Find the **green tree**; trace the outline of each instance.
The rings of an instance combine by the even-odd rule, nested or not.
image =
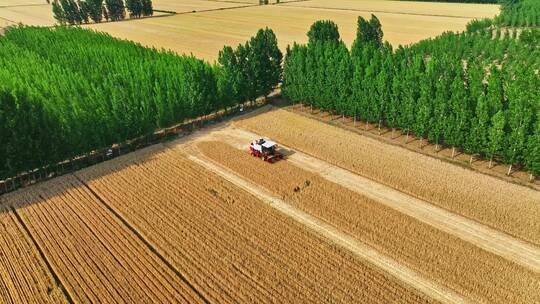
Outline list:
[[[105,0],[105,4],[107,8],[108,13],[108,17],[113,21],[117,21],[125,19],[125,8],[123,0]]]
[[[78,1],[79,13],[82,22],[87,23],[88,23],[90,18],[89,14],[90,12],[90,8],[87,2],[88,1]]]
[[[369,24],[370,24],[370,41],[376,45],[378,47],[382,47],[383,45],[383,35],[382,26],[379,20],[376,16],[372,14],[371,17]]]
[[[449,102],[450,106],[447,118],[448,123],[446,127],[445,138],[445,142],[453,147],[452,158],[455,156],[455,148],[464,146],[472,118],[472,107],[467,90],[465,82],[465,75],[462,66],[458,64],[457,72],[451,85],[451,96]]]
[[[509,167],[508,174],[510,174],[513,165],[522,162],[527,138],[529,134],[533,116],[533,109],[530,103],[532,99],[530,95],[532,92],[525,85],[524,81],[520,81],[515,79],[508,79],[507,92],[509,102],[507,114],[507,123],[509,128],[508,139],[504,155],[505,162],[510,165]],[[528,74],[524,68],[517,68],[519,75],[526,75]]]
[[[271,29],[265,28],[267,29],[260,29],[257,33],[249,42],[249,48],[247,65],[249,65],[247,69],[250,76],[251,83],[254,87],[253,91],[255,95],[251,97],[268,96],[277,86],[280,83],[282,75],[282,60],[283,56],[278,47],[277,38]]]
[[[533,134],[529,136],[527,146],[527,152],[525,160],[527,168],[531,174],[531,181],[534,176],[540,176],[540,120],[538,120],[536,124],[535,130]],[[540,117],[540,115],[536,116]]]
[[[89,16],[95,23],[99,23],[102,21],[103,17],[103,0],[86,0],[86,2],[88,6],[88,12]]]
[[[152,16],[154,13],[153,5],[152,0],[142,0],[142,12],[143,16]]]
[[[309,44],[314,44],[318,42],[332,41],[337,44],[340,40],[340,36],[337,24],[332,21],[328,20],[321,20],[315,22],[311,27],[307,35],[309,39]]]
[[[143,5],[142,0],[126,0],[125,6],[129,13],[131,19],[132,18],[139,18],[142,16],[143,12]]]
[[[219,96],[224,107],[225,108],[229,107],[242,100],[241,92],[244,90],[242,80],[242,71],[235,53],[231,47],[225,46],[222,51],[219,52],[218,61],[220,68],[217,75]]]
[[[505,140],[505,133],[506,121],[504,112],[501,110],[496,113],[491,119],[492,123],[489,132],[489,137],[488,156],[490,157],[490,161],[489,168],[491,168],[493,159],[495,156],[503,151],[503,147]]]
[[[52,9],[54,16],[54,17],[60,24],[64,24],[68,22],[66,15],[62,7],[58,1],[59,0],[57,0],[52,3]]]

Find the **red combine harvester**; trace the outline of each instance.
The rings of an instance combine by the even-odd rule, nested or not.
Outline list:
[[[253,141],[250,145],[250,151],[252,156],[259,157],[265,161],[272,163],[278,160],[283,159],[283,155],[277,152],[277,144],[269,140],[260,139]]]

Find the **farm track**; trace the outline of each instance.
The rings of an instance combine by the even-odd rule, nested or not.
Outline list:
[[[289,161],[269,165],[224,143],[216,142],[204,142],[197,145],[204,155],[233,171],[247,180],[252,180],[289,204],[336,227],[360,241],[391,257],[435,282],[457,291],[475,302],[498,303],[539,301],[540,276],[502,258],[479,249],[473,245],[426,225],[372,200],[290,164]],[[512,290],[504,290],[508,286],[513,286]]]
[[[236,121],[235,125],[250,131],[270,137],[285,145],[293,147],[297,150],[397,190],[498,230],[532,243],[536,246],[540,244],[540,204],[540,192],[478,173],[399,147],[385,144],[373,139],[332,126],[283,110],[275,110],[257,116]],[[269,120],[274,122],[270,125],[262,123]]]
[[[199,298],[165,266],[135,237],[116,219],[72,176],[65,176],[52,182],[45,183],[29,191],[23,191],[11,196],[12,201],[7,203],[12,204],[29,229],[41,249],[49,259],[51,265],[76,302],[145,302],[149,301],[195,303]]]
[[[8,207],[4,206],[0,208],[0,303],[69,303],[62,289],[55,280],[41,256],[15,215]]]
[[[417,273],[371,247],[356,240],[348,235],[343,233],[332,226],[298,209],[266,191],[262,188],[223,168],[202,157],[198,156],[190,155],[189,159],[232,182],[237,186],[258,197],[265,203],[278,211],[300,223],[331,242],[349,251],[359,258],[370,263],[395,277],[399,280],[432,298],[443,303],[468,303],[469,301],[451,290],[437,284],[423,277]]]
[[[413,289],[401,285],[392,278],[362,264],[347,253],[337,249],[307,232],[302,226],[267,207],[256,199],[225,180],[188,160],[175,151],[153,147],[144,155],[128,155],[111,164],[96,166],[77,173],[97,193],[129,221],[175,265],[210,302],[215,303],[297,301],[318,301],[325,299],[330,302],[347,303],[362,301],[373,303],[384,303],[400,301],[405,303],[432,302]]]
[[[341,185],[350,190],[358,193],[438,229],[455,236],[476,246],[522,266],[540,274],[540,248],[504,233],[416,198],[379,183],[298,151],[294,151],[287,157],[287,161],[310,172],[317,174],[331,182]],[[214,136],[224,138],[227,143],[240,150],[245,148],[245,143],[255,138],[261,138],[262,136],[243,130],[231,128],[223,131],[225,133]],[[293,151],[289,146],[283,148]]]

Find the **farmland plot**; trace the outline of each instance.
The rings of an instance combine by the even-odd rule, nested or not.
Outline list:
[[[10,194],[6,200],[7,204],[13,205],[69,293],[75,302],[125,302],[129,303],[162,302],[196,303],[201,300],[190,287],[171,270],[126,227],[117,219],[79,182],[72,176],[64,176],[53,181],[44,183],[32,188]]]
[[[351,191],[292,165],[285,161],[270,165],[250,156],[222,142],[202,142],[198,146],[205,155],[244,177],[248,180],[255,181],[291,204],[330,223],[385,253],[390,255],[438,282],[455,290],[476,302],[503,303],[513,302],[518,303],[535,302],[540,300],[540,275],[476,247],[455,237],[422,223]]]
[[[438,16],[464,17],[471,18],[476,18],[480,19],[493,17],[499,13],[499,5],[491,4],[475,4],[432,2],[416,2],[394,1],[368,0],[335,0],[331,1],[323,0],[311,0],[309,1],[295,2],[286,4],[287,6],[304,7],[327,9],[340,9],[378,13],[381,12],[401,14],[422,15],[437,17]]]
[[[152,18],[130,22],[105,23],[88,25],[94,29],[106,32],[116,37],[129,39],[153,47],[169,49],[181,53],[192,54],[211,61],[217,59],[218,53],[225,44],[235,46],[250,38],[259,28],[270,27],[276,33],[280,48],[285,51],[286,46],[295,42],[302,43],[307,41],[306,34],[313,22],[322,19],[330,19],[336,21],[339,27],[341,36],[349,46],[356,36],[357,20],[358,16],[369,17],[370,12],[364,12],[341,10],[310,9],[281,5],[270,5],[200,13],[173,16],[164,18]],[[463,30],[471,18],[437,17],[381,13],[377,15],[382,23],[386,39],[395,46],[402,44],[408,44],[432,37],[447,31]]]
[[[56,21],[53,16],[52,10],[50,5],[24,6],[20,6],[2,7],[0,4],[0,20],[6,20],[16,24],[17,23],[22,23],[26,25],[35,26],[50,26],[55,25]]]
[[[37,250],[12,211],[4,206],[0,206],[0,303],[68,303],[61,289],[57,284]]]
[[[203,0],[154,0],[153,3],[154,9],[160,10],[171,11],[178,13],[194,12],[210,10],[243,6],[253,4],[248,1],[244,3],[243,1],[236,2],[234,0],[230,2],[228,1],[223,2]]]
[[[354,302],[385,303],[400,302],[404,303],[433,302],[413,289],[404,286],[391,277],[357,260],[348,253],[338,249],[308,232],[299,224],[275,211],[251,196],[172,150],[163,151],[157,146],[108,163],[85,169],[77,174],[114,209],[131,223],[178,269],[185,274],[187,279],[212,303],[263,302],[315,302],[350,303]]]
[[[283,110],[277,110],[237,122],[237,125],[257,133],[267,136],[331,163],[347,169],[444,208],[536,244],[540,244],[540,192],[467,170],[399,147],[387,145],[378,141],[306,118]],[[275,122],[271,124],[263,123],[270,120]]]

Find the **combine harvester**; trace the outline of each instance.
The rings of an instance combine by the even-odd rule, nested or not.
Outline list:
[[[272,163],[278,160],[283,159],[283,155],[277,151],[277,144],[272,141],[263,139],[259,139],[252,142],[249,147],[251,155],[256,157],[260,157],[263,160]]]

